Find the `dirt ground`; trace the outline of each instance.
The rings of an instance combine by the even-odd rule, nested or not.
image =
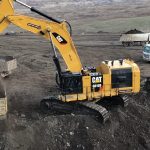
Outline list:
[[[101,149],[110,150],[132,150],[134,149],[139,150],[150,149],[150,97],[148,92],[142,90],[140,94],[131,96],[131,100],[129,106],[126,108],[113,108],[110,110],[111,116],[110,120],[104,124],[97,120],[94,116],[87,113],[83,113],[84,111],[74,114],[58,114],[53,112],[47,115],[42,113],[39,108],[39,103],[42,98],[48,95],[50,91],[55,91],[56,87],[55,80],[55,68],[52,61],[52,55],[50,45],[48,42],[40,38],[27,33],[20,33],[22,34],[0,36],[0,55],[12,55],[16,57],[18,62],[18,69],[8,78],[4,80],[5,85],[7,89],[9,111],[7,120],[0,122],[0,149],[13,150],[19,149],[20,150],[54,150],[58,149],[71,150],[77,149],[82,150],[97,150]],[[95,34],[73,35],[74,40],[83,64],[97,66],[102,60],[106,60],[124,58],[131,58],[140,66],[143,76],[150,76],[149,63],[142,61],[142,47],[124,48],[118,41],[117,43],[120,34],[115,33],[105,33],[102,32]]]

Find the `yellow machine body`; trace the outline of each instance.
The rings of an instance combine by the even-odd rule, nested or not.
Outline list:
[[[52,34],[52,39],[51,39],[55,44],[56,48],[58,49],[64,60],[67,66],[68,70],[69,70],[72,72],[80,72],[82,68],[82,63],[81,65],[80,59],[78,55],[75,47],[68,31],[67,30],[65,21],[60,24],[53,22],[48,21],[34,18],[26,16],[16,15],[12,15],[14,16],[9,16],[8,19],[10,22],[19,27],[26,30],[38,35],[42,36],[48,40],[50,40],[50,37],[47,31],[49,30]],[[64,38],[66,42],[65,44],[61,44],[59,41],[59,37],[60,35]],[[54,37],[57,36],[56,38]]]
[[[83,101],[87,100],[91,101],[95,100],[99,100],[105,97],[110,97],[117,96],[123,94],[127,94],[138,93],[140,90],[140,70],[138,66],[133,61],[127,60],[123,60],[122,65],[119,60],[114,60],[112,66],[112,61],[104,62],[101,63],[99,67],[97,67],[97,73],[100,73],[100,75],[92,77],[93,76],[87,75],[83,76],[82,79],[83,87],[83,91],[82,93],[70,94],[66,95],[65,93],[63,96],[61,94],[61,99],[66,102],[75,101]],[[127,82],[129,84],[127,85],[122,85],[121,87],[121,81],[118,86],[116,82],[113,83],[113,71],[114,71],[118,70],[119,72],[127,70],[128,71],[129,78],[123,79],[122,78],[123,82]],[[96,85],[100,85],[97,90],[94,90],[96,89],[91,86],[95,84]],[[121,74],[119,74],[123,77],[125,75]],[[94,78],[94,81],[91,79]],[[114,76],[116,76],[115,73]]]
[[[94,71],[90,69],[84,69],[82,65],[76,49],[73,43],[71,36],[67,30],[67,26],[65,20],[59,23],[47,20],[38,19],[32,17],[15,14],[13,8],[13,0],[2,0],[0,7],[0,20],[1,18],[0,27],[0,33],[11,23],[23,29],[43,37],[47,39],[47,40],[51,40],[54,45],[58,50],[63,58],[65,62],[67,67],[67,71],[65,76],[63,72],[61,79],[63,84],[60,88],[64,89],[60,96],[59,96],[61,100],[65,102],[91,100],[98,100],[104,97],[110,97],[120,95],[120,94],[135,93],[139,92],[140,88],[140,72],[139,68],[133,61],[127,60],[105,61],[100,64]],[[68,82],[72,82],[72,84],[68,86]],[[77,90],[74,88],[78,88]]]

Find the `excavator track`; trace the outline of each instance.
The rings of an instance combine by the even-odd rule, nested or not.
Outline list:
[[[70,113],[74,111],[76,108],[74,107],[78,106],[75,104],[78,104],[85,107],[86,108],[90,109],[90,111],[96,112],[101,119],[102,119],[103,123],[104,123],[109,119],[110,115],[106,108],[100,105],[95,103],[95,102],[86,101],[74,103],[66,103],[61,101],[56,97],[51,96],[51,97],[44,98],[41,102],[41,107],[43,112],[54,111],[66,113]],[[121,95],[117,97],[119,98],[117,103],[121,105],[122,107],[126,107],[127,106],[130,99],[129,98],[127,95]]]
[[[92,110],[98,113],[99,115],[102,119],[104,123],[108,120],[110,116],[106,108],[103,107],[93,102],[85,101],[87,102],[79,102],[79,104]]]
[[[66,113],[74,111],[76,108],[74,107],[78,106],[75,104],[80,104],[78,105],[83,106],[89,109],[91,110],[89,111],[93,111],[97,113],[98,113],[99,117],[102,118],[102,121],[105,122],[109,119],[109,114],[107,110],[103,107],[93,102],[83,101],[85,102],[70,103],[66,103],[61,101],[56,97],[48,97],[46,98],[45,98],[41,101],[40,106],[42,110],[42,111],[46,113],[50,111],[54,111]]]

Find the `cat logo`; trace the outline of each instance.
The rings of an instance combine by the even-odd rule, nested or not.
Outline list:
[[[102,82],[102,77],[92,77],[92,83],[97,83],[95,84],[100,83]]]
[[[62,37],[58,35],[56,38],[60,43],[63,42],[63,41]]]
[[[103,76],[101,75],[94,75],[96,76],[91,76],[91,90],[93,91],[94,89],[95,92],[100,90],[102,88],[103,84]]]
[[[30,23],[29,23],[26,25],[34,28],[35,28],[39,30],[41,30],[41,26]]]
[[[52,33],[53,35],[57,40],[60,44],[67,44],[67,42],[63,37],[56,33]]]

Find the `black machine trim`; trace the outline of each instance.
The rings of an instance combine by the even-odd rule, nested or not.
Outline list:
[[[132,87],[132,69],[130,68],[126,68],[128,69],[113,69],[112,72],[112,76],[111,74],[112,82],[111,80],[112,84],[112,88],[119,88]]]
[[[57,23],[61,23],[61,21],[59,21],[59,20],[47,15],[47,14],[44,13],[40,11],[33,7],[30,8],[31,11],[36,13],[48,19]]]
[[[67,42],[63,37],[56,33],[52,33],[55,38],[56,38],[59,43],[63,44],[67,44]]]
[[[83,93],[83,87],[82,78],[82,74],[74,74],[65,72],[61,74],[61,85],[62,93],[65,94],[78,94]]]

